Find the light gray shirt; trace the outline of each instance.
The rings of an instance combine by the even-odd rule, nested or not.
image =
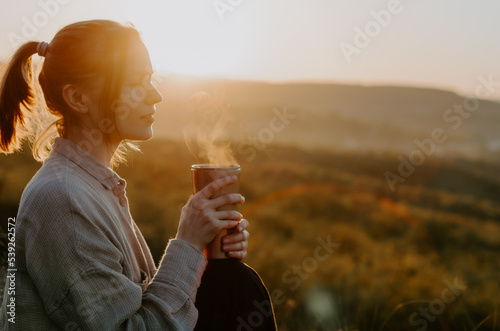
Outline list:
[[[126,182],[112,170],[68,140],[58,137],[49,156],[24,190],[16,220],[15,259],[15,286],[15,295],[7,294],[8,280],[0,313],[0,329],[6,330],[193,330],[198,314],[194,304],[197,289],[207,262],[203,253],[185,241],[176,239],[171,239],[157,269],[154,264],[151,254],[141,233],[131,216],[125,191]],[[15,300],[15,323],[8,322],[6,306],[12,296]]]

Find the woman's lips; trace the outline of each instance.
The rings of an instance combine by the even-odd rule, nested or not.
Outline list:
[[[151,113],[140,117],[141,119],[145,119],[147,121],[154,122],[155,118],[154,117],[154,112]]]

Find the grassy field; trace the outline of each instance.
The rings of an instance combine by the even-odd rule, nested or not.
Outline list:
[[[385,171],[396,171],[399,161],[396,155],[307,151],[288,146],[270,146],[267,150],[259,153],[252,162],[242,162],[241,191],[247,200],[241,211],[250,222],[250,245],[246,262],[258,271],[273,297],[279,330],[500,330],[499,292],[500,288],[500,208],[497,202],[500,195],[500,167],[466,160],[429,158],[392,193],[384,178]],[[164,140],[154,140],[141,145],[143,153],[133,152],[127,165],[120,166],[116,171],[127,180],[127,193],[132,214],[147,240],[154,256],[158,260],[169,238],[175,235],[181,208],[191,193],[190,165],[196,162],[183,143]],[[7,218],[15,215],[19,198],[23,188],[39,166],[26,154],[0,157],[0,184],[1,224],[4,230]]]

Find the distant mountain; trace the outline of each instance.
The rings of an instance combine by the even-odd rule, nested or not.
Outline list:
[[[183,129],[199,121],[200,114],[208,112],[213,118],[216,108],[227,108],[223,115],[229,120],[226,124],[228,134],[233,139],[247,142],[260,137],[257,141],[266,142],[271,138],[272,121],[277,112],[286,108],[288,113],[296,115],[283,130],[273,130],[272,141],[295,144],[303,147],[312,148],[409,153],[417,148],[415,140],[432,139],[432,132],[440,128],[445,140],[437,143],[435,153],[439,155],[458,155],[491,160],[500,160],[500,103],[483,100],[470,100],[466,106],[464,97],[448,91],[422,88],[386,86],[365,86],[310,83],[269,83],[214,79],[201,79],[171,75],[162,78],[159,88],[165,100],[157,106],[158,112],[155,126],[157,135],[177,138],[183,136]],[[200,96],[200,91],[207,92]]]
[[[500,158],[500,102],[479,100],[475,112],[464,110],[465,97],[449,91],[432,89],[396,86],[369,86],[316,83],[272,83],[203,78],[160,74],[158,88],[163,96],[163,102],[157,105],[155,136],[182,139],[186,130],[190,135],[208,130],[217,121],[228,139],[241,147],[245,144],[263,149],[270,142],[292,144],[304,148],[317,149],[392,152],[407,154],[418,148],[415,140],[426,141],[432,137],[432,132],[440,128],[447,141],[436,144],[434,154],[444,156],[461,156],[498,162]],[[285,127],[280,119],[274,120],[278,113],[291,117],[284,120]]]

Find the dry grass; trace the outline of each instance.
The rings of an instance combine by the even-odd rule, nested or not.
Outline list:
[[[421,307],[429,307],[429,301],[441,298],[445,280],[468,286],[454,301],[445,305],[445,310],[426,326],[430,330],[499,330],[500,226],[500,209],[496,203],[500,184],[483,177],[481,173],[500,172],[499,167],[457,160],[428,159],[395,193],[389,191],[383,177],[383,171],[397,167],[397,157],[385,156],[307,152],[290,147],[277,146],[261,154],[252,163],[242,163],[241,190],[247,200],[241,211],[251,223],[251,236],[247,262],[259,272],[271,292],[281,291],[274,305],[280,330],[418,330],[417,326],[410,325],[408,318]],[[194,161],[182,143],[158,140],[143,144],[143,155],[133,154],[128,166],[121,166],[117,172],[128,181],[127,192],[131,205],[131,212],[149,243],[155,258],[159,258],[168,239],[174,236],[181,207],[191,193],[190,166]],[[37,168],[25,154],[0,158],[0,199],[2,206],[2,221],[14,215],[21,190]],[[312,261],[319,241],[328,239],[341,245],[322,261]],[[302,274],[296,273],[299,266]]]

